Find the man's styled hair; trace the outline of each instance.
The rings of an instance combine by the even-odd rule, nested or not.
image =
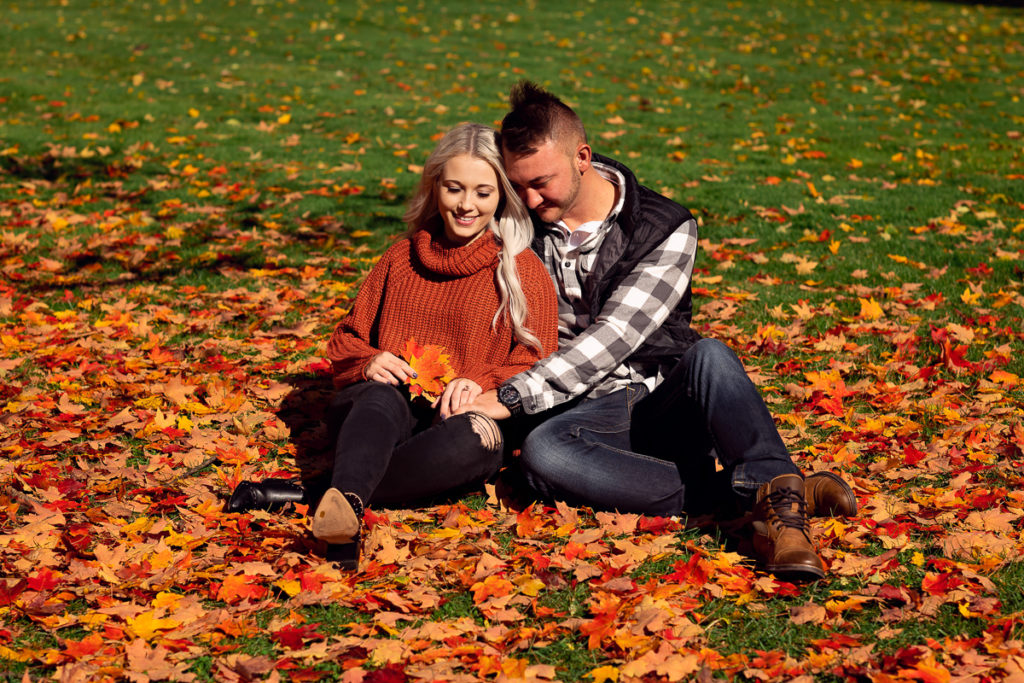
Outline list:
[[[532,82],[523,80],[513,86],[510,92],[510,102],[511,110],[502,121],[500,136],[502,149],[516,155],[533,154],[540,145],[549,140],[569,146],[587,142],[586,131],[578,115],[560,99]]]

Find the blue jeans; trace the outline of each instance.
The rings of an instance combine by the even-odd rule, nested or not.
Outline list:
[[[527,483],[544,497],[600,508],[665,516],[687,513],[749,509],[756,488],[780,474],[799,473],[778,433],[770,412],[733,351],[717,340],[703,338],[685,353],[672,371],[652,393],[640,383],[602,397],[574,402],[544,421],[526,436],[520,462]],[[715,457],[724,469],[716,473]]]

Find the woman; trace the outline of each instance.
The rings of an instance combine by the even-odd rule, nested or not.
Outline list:
[[[387,250],[369,274],[351,309],[333,333],[327,349],[338,391],[331,405],[331,416],[339,423],[331,485],[313,512],[313,535],[332,544],[346,545],[339,553],[356,563],[364,505],[408,502],[483,481],[497,471],[502,462],[503,438],[497,423],[480,413],[455,414],[458,409],[553,351],[557,345],[557,304],[552,282],[538,258],[528,248],[533,235],[529,215],[504,174],[495,131],[480,124],[460,124],[444,136],[426,162],[419,188],[405,217],[410,233]],[[410,339],[421,345],[436,345],[448,353],[454,377],[431,405],[416,405],[400,388],[416,374],[402,354]],[[227,509],[239,511],[302,498],[302,487],[268,479],[263,487],[246,482],[238,487]]]

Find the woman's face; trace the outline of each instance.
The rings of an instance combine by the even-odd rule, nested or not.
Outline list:
[[[501,198],[497,174],[488,162],[464,153],[445,162],[439,181],[438,196],[438,209],[443,219],[445,236],[452,242],[459,245],[468,244],[485,231],[499,204]]]

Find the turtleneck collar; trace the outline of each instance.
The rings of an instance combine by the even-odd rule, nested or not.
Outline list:
[[[493,234],[489,229],[471,243],[461,246],[454,246],[444,240],[442,228],[429,229],[425,228],[417,231],[411,238],[413,249],[419,261],[428,269],[436,273],[447,276],[464,276],[473,274],[489,266],[498,258],[499,246]]]

